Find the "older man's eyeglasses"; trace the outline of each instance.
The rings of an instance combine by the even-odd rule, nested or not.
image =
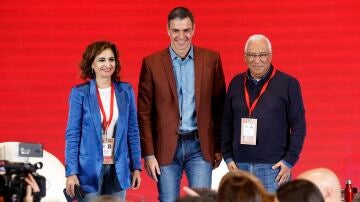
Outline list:
[[[247,57],[249,61],[253,61],[258,57],[263,63],[271,53],[267,52],[262,52],[260,53],[246,53],[246,57]]]

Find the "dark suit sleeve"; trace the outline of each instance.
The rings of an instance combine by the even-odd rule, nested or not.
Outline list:
[[[233,137],[234,119],[232,107],[231,96],[234,80],[229,84],[229,85],[227,93],[225,99],[224,110],[222,118],[221,133],[221,144],[222,154],[225,161],[232,159],[233,161],[233,147],[232,149],[233,141]]]
[[[153,124],[152,123],[154,95],[154,91],[153,80],[151,73],[146,63],[146,59],[143,59],[142,66],[140,74],[138,89],[138,115],[140,134],[142,154],[143,157],[147,156],[154,155],[154,149],[152,129]]]
[[[82,124],[82,113],[83,97],[77,89],[73,88],[70,94],[69,101],[69,106],[68,119],[65,137],[65,160],[66,176],[78,174],[79,156],[79,148]]]
[[[303,146],[304,141],[306,133],[305,111],[302,98],[300,85],[297,80],[293,79],[290,84],[288,89],[288,93],[290,102],[288,110],[288,120],[291,128],[289,149],[283,159],[284,160],[293,166],[294,166],[298,159]]]
[[[128,136],[127,134],[128,141],[129,151],[131,163],[131,170],[141,170],[141,155],[140,142],[139,133],[138,122],[137,118],[135,102],[135,98],[133,90],[131,86],[130,85],[128,90],[129,94],[129,107],[128,128]]]
[[[224,103],[226,91],[226,87],[224,75],[221,60],[219,53],[217,56],[215,74],[214,79],[214,83],[212,95],[212,111],[214,119],[214,125],[215,129],[214,133],[215,137],[215,152],[220,154],[221,150],[221,141],[220,136],[221,120],[223,112]]]

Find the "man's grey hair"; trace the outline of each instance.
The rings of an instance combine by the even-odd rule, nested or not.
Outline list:
[[[251,41],[265,40],[267,46],[270,53],[272,52],[272,47],[270,41],[265,35],[259,34],[253,34],[255,35],[251,35],[246,42],[244,50],[245,54],[247,51],[248,46]]]

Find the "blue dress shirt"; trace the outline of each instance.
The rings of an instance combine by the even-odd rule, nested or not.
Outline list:
[[[169,49],[174,73],[176,82],[178,99],[180,115],[180,121],[179,132],[182,133],[192,131],[197,129],[197,125],[195,99],[195,87],[194,54],[193,47],[191,47],[188,55],[184,59],[178,56],[170,46]]]

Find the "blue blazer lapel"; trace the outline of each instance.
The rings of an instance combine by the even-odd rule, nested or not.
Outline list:
[[[100,113],[98,101],[97,96],[96,84],[95,80],[90,80],[90,88],[89,99],[90,111],[94,126],[95,126],[96,132],[101,141],[99,142],[102,142],[101,138],[102,134],[102,130]]]
[[[128,125],[127,116],[128,112],[126,111],[128,110],[125,92],[124,91],[121,87],[119,82],[114,82],[115,89],[115,93],[118,109],[118,119],[116,129],[116,135],[115,139],[118,139],[115,141],[115,145],[114,149],[115,149],[114,153],[114,157],[117,156],[118,150],[119,149],[118,147],[121,139],[124,138],[123,135],[124,127]]]

